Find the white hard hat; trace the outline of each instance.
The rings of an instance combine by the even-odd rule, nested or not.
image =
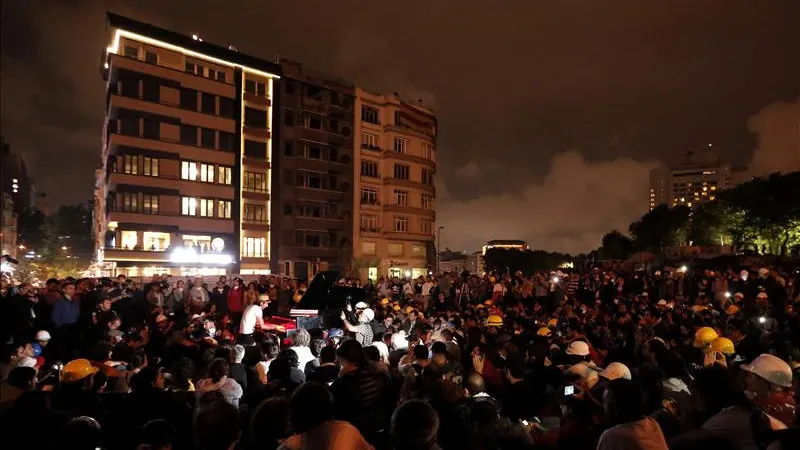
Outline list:
[[[573,341],[566,350],[566,354],[570,355],[581,356],[587,356],[590,352],[589,347],[587,343],[583,341]]]
[[[362,311],[362,316],[365,318],[367,322],[374,320],[375,314],[373,310],[369,308],[367,308]]]
[[[657,302],[657,306],[667,306],[667,304],[666,300],[662,299]]]
[[[740,367],[746,371],[754,374],[774,385],[788,388],[792,386],[792,370],[788,363],[775,356],[768,354],[762,354],[749,364],[745,364]]]
[[[258,301],[260,302],[264,302],[269,301],[269,295],[267,294],[262,294],[258,295]]]
[[[370,306],[366,303],[362,301],[363,302],[358,302],[355,306],[356,309],[365,309],[369,307]]]
[[[41,330],[37,332],[35,336],[35,340],[40,341],[47,341],[51,340],[51,336],[49,332],[45,330]]]
[[[598,373],[586,364],[575,364],[567,369],[566,372],[567,374],[576,375],[580,377],[591,389],[599,380]]]
[[[609,380],[614,380],[622,378],[629,380],[632,378],[630,370],[626,365],[618,362],[611,362],[604,370],[600,371],[598,375],[605,378]]]

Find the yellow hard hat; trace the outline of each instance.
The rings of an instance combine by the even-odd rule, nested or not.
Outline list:
[[[401,306],[399,304],[395,304],[393,307],[394,312],[395,311],[399,311],[401,310]]]
[[[499,327],[503,325],[503,318],[498,315],[489,315],[486,321],[486,326],[491,327]]]
[[[484,305],[488,306],[492,306],[493,304],[493,300],[489,299],[487,299],[484,303]]]
[[[706,351],[716,351],[728,356],[735,354],[735,347],[733,341],[725,337],[717,337],[710,343]]]
[[[727,315],[734,315],[740,312],[740,308],[737,306],[732,304],[728,306],[725,311]]]
[[[483,309],[484,307],[484,305],[482,304],[477,304],[476,307],[478,309]]]
[[[497,278],[493,275],[489,277],[489,281],[492,283],[495,283],[497,280]]]
[[[407,306],[405,309],[405,313],[407,314],[411,313],[414,309],[412,306]]]
[[[71,361],[64,366],[62,370],[62,381],[67,382],[73,382],[81,380],[91,375],[96,374],[99,370],[98,368],[93,366],[89,360],[85,359],[77,359],[72,361]]]
[[[548,320],[547,325],[549,327],[557,327],[558,325],[558,319],[556,318],[552,318]]]
[[[703,327],[698,329],[695,335],[694,343],[694,347],[699,348],[705,347],[718,337],[717,332],[713,329],[709,327]]]
[[[385,298],[385,297],[380,301],[380,305],[388,305],[390,303],[388,298]]]
[[[696,313],[700,313],[706,311],[708,311],[708,307],[703,305],[694,305],[692,308],[693,312]]]
[[[552,333],[550,329],[546,327],[542,327],[537,331],[537,335],[540,336],[542,336],[549,337]]]

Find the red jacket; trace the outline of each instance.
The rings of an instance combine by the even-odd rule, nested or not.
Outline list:
[[[229,312],[241,313],[244,308],[244,289],[237,286],[230,288],[227,298],[227,304]]]

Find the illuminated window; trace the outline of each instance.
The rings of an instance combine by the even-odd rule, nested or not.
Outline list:
[[[138,203],[138,193],[122,193],[122,210],[126,212],[139,212]]]
[[[408,217],[405,217],[399,216],[394,218],[394,231],[397,232],[408,232],[408,221],[409,223]]]
[[[231,167],[217,166],[217,183],[230,185],[232,183],[231,178]]]
[[[143,238],[144,248],[147,250],[163,251],[167,249],[170,245],[170,234],[162,232],[143,232]]]
[[[137,245],[137,231],[121,231],[121,248],[128,249],[134,249]]]
[[[411,255],[414,256],[424,256],[426,252],[425,250],[425,246],[420,244],[412,244],[411,247]]]
[[[221,218],[230,219],[231,217],[231,201],[219,200],[217,203],[217,217]]]
[[[266,174],[262,173],[250,172],[245,171],[244,176],[244,190],[250,191],[261,192],[266,192]]]
[[[362,244],[362,254],[367,255],[376,255],[377,251],[377,247],[375,242],[363,241]]]
[[[143,157],[143,171],[144,175],[149,176],[158,177],[159,173],[159,162],[158,158]]]
[[[242,254],[243,257],[265,257],[266,240],[265,238],[247,237],[243,237]]]
[[[144,194],[142,203],[143,205],[143,212],[146,214],[158,214],[158,195],[152,195]]]
[[[402,243],[389,243],[388,246],[388,255],[391,256],[401,256],[404,254],[403,245]]]
[[[135,175],[139,173],[139,159],[137,155],[123,155],[124,165],[124,173],[129,174],[133,174]]]
[[[182,200],[182,215],[186,215],[193,216],[197,215],[197,198],[183,197]]]
[[[199,199],[200,213],[200,217],[214,217],[214,207],[215,201],[210,199]]]
[[[200,164],[200,181],[205,182],[213,183],[215,179],[214,173],[215,173],[214,169],[214,165],[208,164]]]
[[[181,178],[185,180],[191,180],[193,181],[197,180],[198,169],[197,168],[197,163],[184,161],[181,164]]]

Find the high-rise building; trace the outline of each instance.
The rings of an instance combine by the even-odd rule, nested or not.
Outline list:
[[[108,19],[108,45],[101,62],[106,88],[106,118],[103,135],[102,168],[97,174],[94,215],[98,257],[110,272],[142,277],[161,272],[176,275],[214,275],[235,272],[247,274],[267,273],[270,265],[270,194],[273,133],[273,88],[281,74],[279,65],[203,41],[202,36],[188,36],[110,13]]]
[[[401,100],[398,95],[378,95],[356,88],[355,148],[354,229],[353,233],[354,263],[360,277],[374,279],[383,276],[417,277],[427,273],[435,258],[434,242],[436,230],[434,174],[436,167],[436,148],[437,120],[434,112],[419,101],[413,102]]]
[[[719,192],[736,186],[748,180],[747,169],[733,166],[729,164],[701,165],[693,164],[685,164],[677,167],[659,167],[652,170],[650,174],[649,200],[648,204],[649,210],[663,204],[673,207],[681,205],[694,208],[701,204],[715,200]]]
[[[282,74],[278,98],[280,128],[276,130],[276,139],[280,144],[273,158],[274,179],[272,197],[272,268],[275,272],[298,278],[309,278],[319,270],[332,270],[349,271],[352,260],[353,224],[354,99],[355,87],[350,83],[311,71],[298,62],[281,60]]]

